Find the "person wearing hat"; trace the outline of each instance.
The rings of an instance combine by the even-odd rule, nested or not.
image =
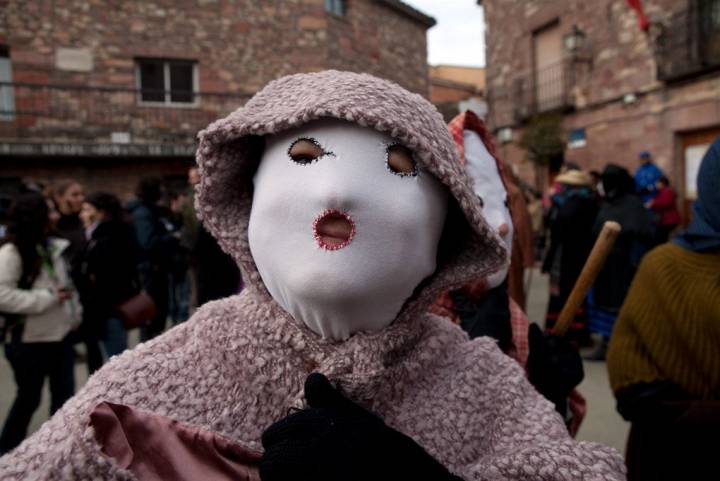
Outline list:
[[[505,269],[509,254],[482,214],[482,204],[460,162],[441,115],[427,100],[392,83],[366,74],[328,71],[286,76],[272,82],[239,109],[200,132],[197,153],[201,180],[196,190],[198,210],[208,230],[239,265],[247,286],[240,294],[202,305],[188,321],[110,361],[40,430],[0,462],[0,479],[11,481],[26,479],[172,479],[333,481],[418,479],[444,481],[545,479],[554,481],[623,479],[622,458],[614,450],[596,443],[572,441],[553,405],[531,387],[522,368],[486,337],[470,340],[461,328],[427,311],[440,292]]]
[[[657,183],[663,175],[661,171],[654,162],[651,153],[645,150],[640,152],[638,157],[641,163],[640,167],[637,169],[634,177],[636,190],[640,195],[644,203],[651,201],[657,194]]]
[[[586,172],[576,169],[569,169],[554,178],[558,190],[551,198],[551,207],[547,215],[546,224],[550,231],[550,245],[543,263],[543,272],[550,273],[550,296],[546,318],[546,328],[550,329],[554,325],[561,310],[580,274],[582,268],[592,248],[594,240],[592,229],[597,210],[597,200],[592,184],[592,177]],[[578,311],[569,333],[569,337],[582,344],[589,342],[585,310],[584,306]]]

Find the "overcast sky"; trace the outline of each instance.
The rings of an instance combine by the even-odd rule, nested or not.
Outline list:
[[[428,31],[428,62],[433,65],[442,64],[469,66],[485,66],[484,29],[484,20],[482,7],[478,6],[476,0],[402,0],[407,4],[435,18],[437,24]]]

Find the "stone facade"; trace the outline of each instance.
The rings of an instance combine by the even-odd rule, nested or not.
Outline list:
[[[101,0],[28,1],[10,0],[3,3],[0,45],[9,49],[16,114],[9,119],[0,117],[0,160],[3,179],[40,175],[50,181],[54,177],[76,177],[93,188],[102,187],[121,193],[129,192],[141,172],[180,176],[192,162],[194,135],[211,121],[229,113],[270,80],[286,74],[332,68],[367,72],[387,78],[427,97],[429,93],[426,57],[426,31],[434,21],[396,0],[346,0],[342,17],[325,11],[325,0],[163,0],[112,2]],[[196,62],[198,97],[194,106],[139,105],[137,58],[183,59]],[[115,153],[96,146],[114,142],[133,144],[133,150],[121,144]],[[37,144],[60,144],[78,147],[73,149],[39,148]],[[167,146],[174,146],[176,153],[167,157]]]
[[[563,45],[560,72],[562,95],[551,109],[563,115],[562,126],[567,133],[584,128],[585,144],[565,149],[564,160],[575,162],[585,168],[600,170],[609,162],[622,164],[632,172],[638,167],[637,154],[643,150],[650,150],[660,166],[683,196],[686,178],[685,149],[698,137],[710,138],[720,133],[720,60],[714,52],[715,68],[689,69],[682,76],[671,70],[687,60],[681,52],[689,52],[688,39],[698,38],[688,13],[712,4],[714,0],[646,0],[642,2],[652,26],[647,33],[640,29],[636,12],[629,7],[627,0],[484,0],[487,52],[487,87],[490,110],[489,120],[493,129],[512,128],[514,142],[501,146],[501,151],[523,176],[541,188],[548,182],[548,173],[528,160],[525,151],[517,146],[517,142],[533,114],[543,110],[538,103],[538,87],[532,80],[539,78],[536,66],[542,52],[537,52],[539,33],[549,26],[558,29],[561,35],[571,33],[575,25],[584,35],[584,46],[573,53]],[[713,18],[715,32],[720,31],[720,18]]]

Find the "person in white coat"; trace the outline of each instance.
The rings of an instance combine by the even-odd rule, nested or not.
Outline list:
[[[74,355],[67,335],[80,323],[81,307],[71,281],[64,253],[69,245],[67,240],[50,237],[50,210],[46,199],[38,193],[20,195],[9,212],[7,235],[0,249],[0,314],[3,318],[2,331],[6,356],[12,368],[17,388],[16,397],[5,421],[0,438],[0,453],[8,452],[24,439],[31,419],[41,400],[42,388],[46,377],[50,379],[51,403],[51,415],[74,393]]]

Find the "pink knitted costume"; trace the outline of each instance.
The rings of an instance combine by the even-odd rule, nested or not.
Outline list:
[[[271,83],[242,108],[201,132],[197,157],[203,178],[197,192],[198,209],[207,227],[239,264],[248,287],[239,295],[204,305],[189,321],[116,358],[91,377],[86,386],[35,434],[0,461],[0,479],[133,479],[132,475],[101,454],[88,423],[90,411],[102,400],[128,405],[212,430],[251,449],[261,450],[260,435],[270,424],[286,416],[290,406],[301,406],[303,382],[309,372],[319,371],[338,384],[345,395],[381,416],[390,426],[412,437],[442,464],[464,479],[623,480],[623,461],[615,451],[601,445],[571,441],[555,409],[532,388],[519,365],[501,353],[493,341],[482,337],[471,342],[460,328],[425,311],[440,292],[486,275],[506,260],[504,250],[483,219],[480,204],[464,174],[442,118],[430,103],[394,84],[363,74],[330,71],[284,77]],[[413,151],[420,164],[444,183],[456,201],[456,216],[450,215],[438,257],[438,269],[431,279],[420,286],[392,325],[374,334],[358,333],[345,342],[324,341],[286,313],[272,300],[262,283],[248,248],[247,227],[251,204],[252,179],[262,147],[262,137],[324,116],[343,119],[389,133]]]

